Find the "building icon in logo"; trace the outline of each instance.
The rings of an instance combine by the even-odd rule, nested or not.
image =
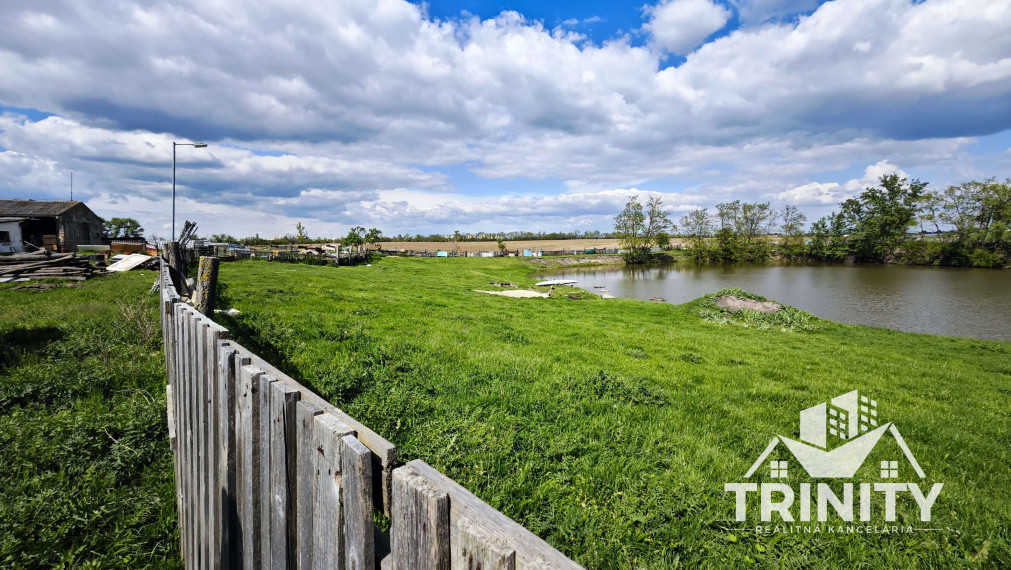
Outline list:
[[[780,443],[784,444],[803,469],[813,478],[852,478],[881,439],[887,432],[894,438],[909,464],[921,479],[926,476],[894,423],[879,420],[877,401],[861,395],[855,390],[803,410],[799,414],[800,418],[799,441],[779,434],[775,436],[744,477],[749,478],[764,465],[767,458]],[[774,478],[786,478],[789,471],[789,461],[774,460],[769,462],[770,476]],[[896,460],[881,461],[881,478],[893,479],[898,477],[900,461]]]

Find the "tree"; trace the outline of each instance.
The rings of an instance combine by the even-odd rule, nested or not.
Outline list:
[[[297,233],[296,238],[300,243],[304,243],[309,241],[309,237],[306,229],[304,225],[299,221],[296,225],[296,229]]]
[[[380,248],[381,242],[383,239],[382,233],[379,229],[375,228],[370,228],[364,238],[365,243],[369,246],[369,248],[378,250]]]
[[[671,249],[670,241],[672,236],[666,231],[659,231],[655,236],[655,241],[656,245],[662,249],[667,250]]]
[[[834,212],[828,216],[822,217],[811,225],[811,243],[807,250],[809,256],[814,259],[822,261],[844,261],[849,252],[849,246],[846,235],[852,230],[847,226],[845,216],[840,212]]]
[[[132,218],[123,218],[115,217],[103,222],[103,230],[106,236],[110,238],[143,238],[144,228],[140,226],[138,221]]]
[[[497,245],[500,255],[503,256],[505,255],[506,246],[506,242],[501,238],[496,238]]]
[[[804,235],[803,228],[806,217],[796,206],[786,205],[781,215],[782,219],[781,232],[781,249],[785,257],[789,259],[800,257],[803,255],[803,241]]]
[[[769,202],[763,203],[741,203],[735,211],[734,226],[736,232],[748,244],[754,243],[759,236],[767,235],[772,232],[776,217],[776,212],[771,207]]]
[[[715,232],[715,246],[709,250],[709,258],[714,261],[757,262],[768,259],[771,249],[767,236],[772,231],[777,214],[768,202],[762,203],[746,203],[736,200],[731,202],[717,204],[716,218],[719,222],[719,227]]]
[[[842,203],[842,212],[848,225],[852,227],[850,242],[851,249],[857,261],[870,261],[881,262],[891,259],[899,245],[906,239],[909,229],[914,226],[919,208],[919,202],[928,183],[913,179],[907,183],[907,179],[893,173],[881,176],[879,188],[867,188],[858,198],[850,198]]]
[[[943,204],[937,216],[943,224],[951,227],[950,238],[943,247],[941,262],[947,264],[998,267],[1004,265],[1011,250],[1011,178],[999,184],[994,177],[983,181],[971,181],[958,186],[951,186],[939,195],[935,192],[927,195],[927,204],[939,198]]]
[[[238,243],[240,240],[228,234],[221,233],[217,234],[212,234],[209,239],[211,242],[220,243]]]
[[[360,226],[356,226],[351,228],[350,227],[348,234],[341,240],[341,244],[356,253],[360,253],[362,248],[365,244],[365,228]]]
[[[710,255],[708,241],[713,232],[713,221],[706,208],[701,208],[692,211],[681,218],[680,223],[683,235],[687,237],[690,247],[688,254],[693,261],[700,262],[707,261]]]
[[[651,238],[658,246],[663,247],[669,246],[669,232],[675,231],[676,228],[670,219],[671,212],[663,208],[662,199],[658,196],[651,196],[647,203],[647,210],[646,215],[647,219],[646,238]],[[667,237],[666,241],[661,244],[661,235]]]
[[[658,196],[653,196],[648,200],[646,213],[637,196],[632,196],[627,202],[623,211],[615,217],[615,232],[618,236],[620,246],[624,250],[623,257],[627,263],[642,263],[649,260],[649,249],[657,240],[657,234],[666,233],[673,230],[674,226],[669,217],[670,213],[663,208],[662,199]]]

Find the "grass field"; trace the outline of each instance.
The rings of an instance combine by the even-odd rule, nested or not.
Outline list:
[[[48,290],[15,290],[20,284],[0,284],[0,568],[171,568],[179,566],[172,459],[168,444],[165,414],[165,377],[156,295],[148,295],[155,273],[146,271],[105,276],[87,281],[79,287],[60,287]]]
[[[1008,529],[1011,524],[1011,344],[928,336],[832,323],[798,316],[763,330],[761,321],[722,322],[698,301],[684,305],[601,299],[575,289],[549,299],[512,299],[473,292],[503,281],[531,285],[531,264],[516,258],[418,259],[386,258],[370,267],[332,268],[250,261],[221,265],[221,306],[240,309],[240,316],[219,319],[240,341],[398,445],[401,460],[424,459],[588,568],[740,567],[879,568],[1002,566],[1011,558]],[[944,483],[929,526],[943,530],[890,535],[764,535],[734,530],[734,495],[723,490],[724,483],[739,482],[774,434],[796,436],[798,411],[855,388],[878,397],[881,417],[896,423],[932,482]],[[922,527],[908,492],[897,503],[898,524]],[[877,482],[877,456],[872,455],[858,475]],[[800,468],[792,468],[786,483],[808,481]],[[770,482],[767,468],[751,480]]]

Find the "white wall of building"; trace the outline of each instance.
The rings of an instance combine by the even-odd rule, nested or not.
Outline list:
[[[4,239],[0,236],[0,254],[4,253],[21,252],[23,251],[20,222],[0,222],[0,232],[7,232],[8,239]]]

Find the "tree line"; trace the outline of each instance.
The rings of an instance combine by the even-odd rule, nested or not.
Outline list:
[[[951,186],[943,190],[928,191],[926,182],[889,173],[879,178],[879,186],[865,189],[860,195],[840,202],[838,210],[815,221],[805,230],[806,217],[796,206],[788,205],[777,211],[769,202],[743,202],[739,200],[717,204],[713,212],[706,208],[691,211],[679,220],[679,227],[672,222],[659,197],[651,197],[644,208],[635,196],[615,218],[615,227],[627,262],[642,262],[651,259],[650,247],[669,247],[669,235],[674,234],[683,238],[688,259],[698,262],[761,262],[771,258],[884,263],[889,262],[984,267],[1005,267],[1011,260],[1011,178],[1000,183],[994,178]]]

